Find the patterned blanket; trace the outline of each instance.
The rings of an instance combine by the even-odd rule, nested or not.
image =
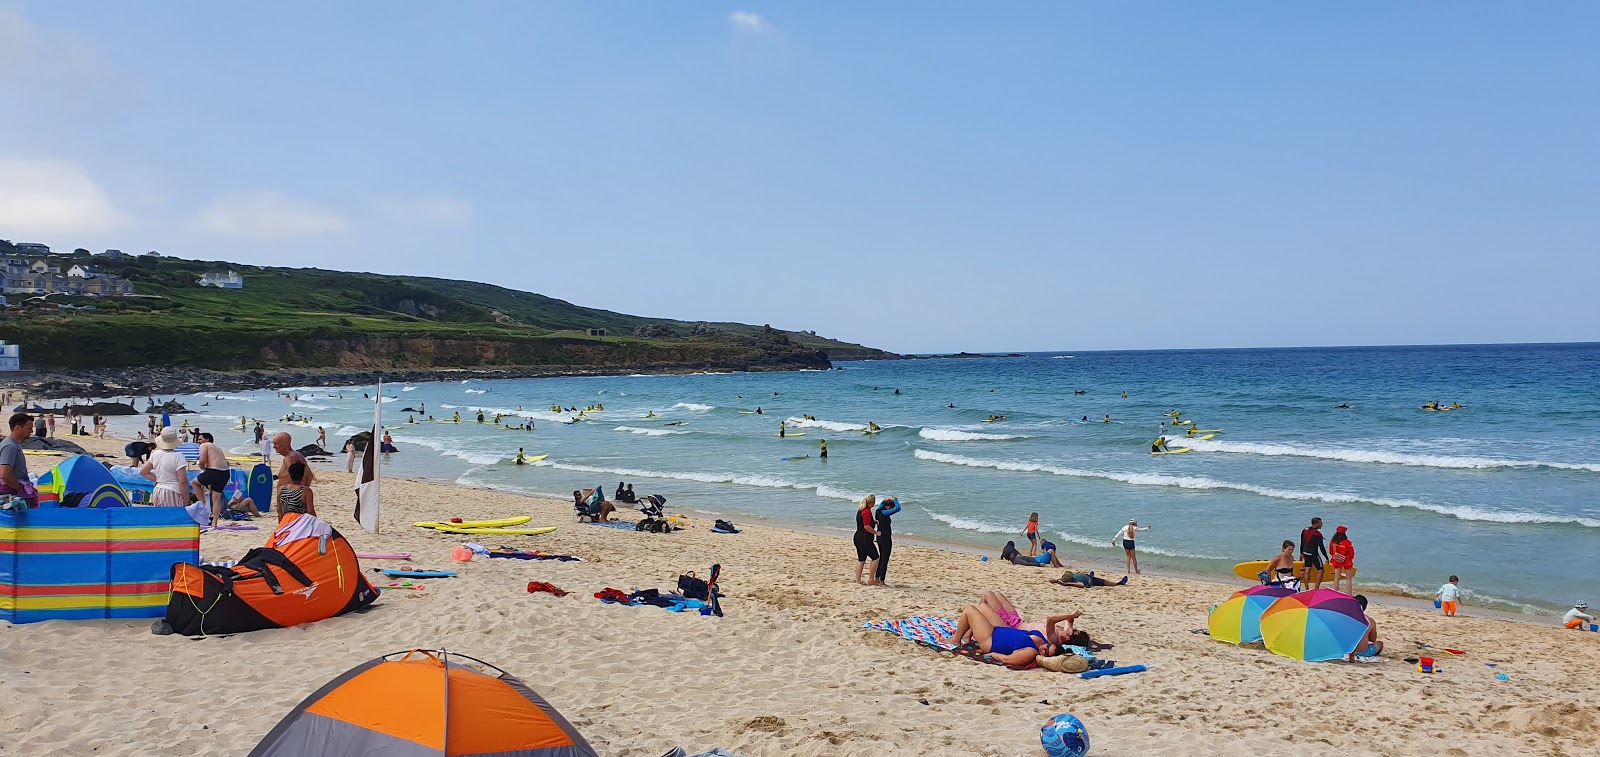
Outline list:
[[[957,623],[952,619],[930,616],[912,616],[904,619],[877,621],[864,624],[864,628],[886,631],[907,640],[944,652],[949,652],[981,663],[1005,666],[1012,670],[1025,670],[1037,668],[1037,663],[1031,662],[1025,666],[1009,666],[980,652],[970,644],[957,648],[939,640],[954,635]]]
[[[902,638],[943,651],[952,651],[952,645],[940,643],[939,639],[951,636],[955,633],[956,623],[953,619],[930,616],[914,616],[903,619],[869,622],[863,625],[867,628],[886,631]]]

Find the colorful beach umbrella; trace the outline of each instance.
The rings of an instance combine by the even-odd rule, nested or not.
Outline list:
[[[1350,595],[1329,589],[1317,589],[1277,599],[1262,613],[1260,627],[1266,648],[1277,654],[1303,661],[1322,661],[1342,658],[1355,650],[1367,632],[1368,622],[1357,600]]]
[[[1212,612],[1208,619],[1209,632],[1213,639],[1235,644],[1240,644],[1263,640],[1260,622],[1262,614],[1278,599],[1296,594],[1295,590],[1274,586],[1255,586],[1235,593]]]

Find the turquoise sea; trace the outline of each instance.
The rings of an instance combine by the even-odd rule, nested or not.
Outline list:
[[[1460,574],[1468,602],[1528,612],[1550,612],[1578,599],[1600,599],[1594,567],[1600,539],[1600,344],[1036,353],[1010,358],[845,362],[833,371],[565,378],[384,385],[386,420],[400,449],[386,471],[564,498],[575,488],[631,482],[640,493],[662,493],[677,507],[848,531],[855,501],[868,492],[900,495],[908,507],[896,520],[896,535],[992,549],[1017,536],[1030,512],[1040,512],[1043,533],[1072,557],[1121,562],[1110,541],[1118,526],[1134,516],[1155,529],[1139,539],[1143,565],[1226,576],[1239,561],[1268,558],[1314,516],[1350,528],[1362,584],[1427,596],[1452,573]],[[196,422],[215,433],[248,414],[307,443],[323,425],[333,448],[371,419],[370,387],[300,387],[297,402],[266,391],[180,398],[204,414]],[[1169,410],[1206,428],[1224,430],[1210,441],[1175,439],[1189,454],[1152,456],[1148,448]],[[502,431],[480,424],[405,423],[424,404],[433,417],[473,419],[477,410],[537,424],[533,432]],[[581,408],[599,402],[606,409],[574,424],[551,404]],[[530,467],[510,464],[519,446],[550,458]],[[239,431],[224,431],[218,438],[243,452],[253,448]],[[1428,399],[1466,407],[1449,413],[1418,409]],[[309,428],[278,421],[289,412],[313,416]],[[792,437],[775,438],[785,419]],[[816,456],[826,438],[831,458]]]

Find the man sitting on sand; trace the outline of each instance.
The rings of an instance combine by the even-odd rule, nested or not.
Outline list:
[[[1049,582],[1057,585],[1076,588],[1084,588],[1118,586],[1127,585],[1129,577],[1125,575],[1119,582],[1112,582],[1095,576],[1093,572],[1085,573],[1075,573],[1068,570],[1061,578]]]
[[[1350,654],[1347,659],[1352,662],[1357,658],[1373,658],[1380,654],[1384,646],[1383,642],[1378,639],[1377,622],[1368,615],[1368,629],[1362,640],[1355,651]],[[1355,597],[1364,614],[1368,607],[1368,599],[1363,595],[1356,595]]]

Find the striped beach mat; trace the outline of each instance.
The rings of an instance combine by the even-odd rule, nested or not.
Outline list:
[[[951,645],[941,643],[939,639],[953,635],[957,624],[953,619],[931,616],[912,616],[904,619],[867,622],[863,627],[868,629],[883,630],[905,639],[943,651],[951,651]]]

